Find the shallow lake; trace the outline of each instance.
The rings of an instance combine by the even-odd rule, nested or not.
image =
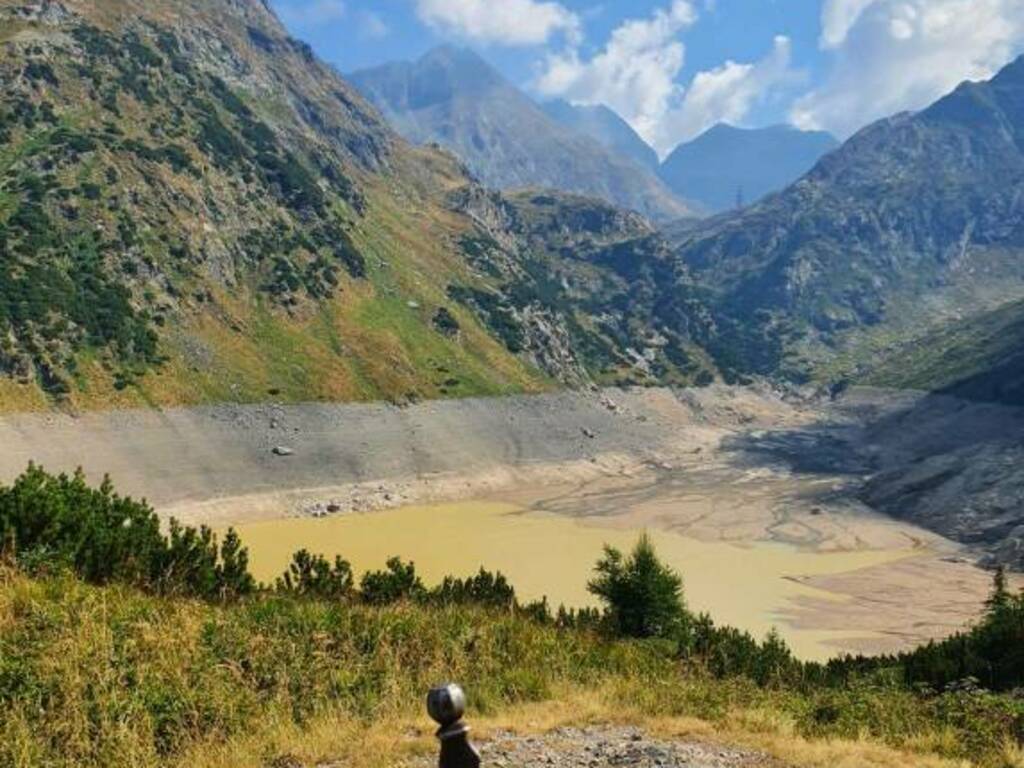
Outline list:
[[[285,569],[293,552],[302,548],[331,557],[338,553],[351,562],[357,573],[382,567],[393,554],[414,562],[426,584],[434,584],[446,575],[469,576],[482,566],[506,574],[522,601],[547,597],[553,608],[561,604],[578,607],[595,604],[585,585],[605,544],[626,550],[635,542],[639,531],[601,525],[601,520],[580,520],[493,502],[461,502],[426,506],[414,506],[363,514],[346,514],[323,519],[291,518],[250,523],[235,526],[250,550],[253,570],[257,578],[269,583]],[[784,619],[802,599],[842,601],[846,598],[799,583],[797,578],[845,573],[913,556],[913,550],[873,550],[819,553],[769,541],[740,544],[701,541],[670,532],[650,530],[660,556],[683,575],[687,602],[693,610],[709,612],[716,622],[746,629],[760,638],[775,626],[800,658],[821,660],[836,654],[846,640],[862,640],[872,635],[852,627],[847,630],[824,630],[795,626]]]

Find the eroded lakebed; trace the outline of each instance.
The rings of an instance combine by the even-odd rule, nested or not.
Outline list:
[[[590,605],[585,585],[604,544],[631,547],[639,531],[649,530],[662,554],[684,577],[690,606],[760,636],[775,625],[800,656],[819,659],[844,651],[894,651],[958,630],[977,614],[989,589],[990,575],[972,564],[976,554],[920,527],[875,513],[859,501],[857,489],[868,473],[860,457],[865,441],[862,410],[888,407],[881,395],[840,408],[749,389],[712,387],[700,391],[627,390],[425,403],[409,407],[369,404],[254,405],[82,415],[22,415],[0,419],[0,472],[9,480],[32,459],[54,471],[83,467],[94,480],[108,472],[118,491],[148,498],[164,518],[241,530],[258,577],[272,582],[297,548],[350,559],[357,571],[379,567],[393,554],[414,562],[427,583],[448,575],[469,575],[481,566],[505,573],[525,600],[547,596],[552,605]]]

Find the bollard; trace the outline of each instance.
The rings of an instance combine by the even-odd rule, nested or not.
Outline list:
[[[479,754],[468,738],[469,726],[462,721],[466,704],[465,694],[459,685],[450,683],[430,689],[427,698],[427,711],[431,718],[440,725],[436,735],[440,742],[439,768],[479,768],[481,762]]]

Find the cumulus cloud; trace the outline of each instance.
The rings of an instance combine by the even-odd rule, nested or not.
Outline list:
[[[546,96],[560,96],[578,103],[602,103],[616,111],[642,135],[653,135],[659,122],[680,94],[680,88],[675,81],[683,66],[686,51],[676,35],[696,20],[696,11],[687,0],[675,0],[669,8],[657,10],[650,18],[628,20],[614,30],[605,48],[589,60],[582,59],[576,49],[549,56],[544,69],[536,84],[537,90]]]
[[[580,39],[580,21],[577,15],[558,2],[535,0],[416,0],[416,10],[420,19],[430,25],[478,42],[512,46],[535,45],[545,43],[559,32],[575,43]]]
[[[312,27],[335,22],[344,18],[347,12],[346,4],[341,0],[285,0],[274,5],[282,20],[289,26],[294,27]]]
[[[827,49],[837,47],[844,42],[849,32],[864,11],[870,6],[875,4],[876,0],[827,0],[822,10],[821,27],[821,46]]]
[[[697,73],[687,89],[680,105],[667,113],[650,140],[664,151],[668,151],[680,142],[690,139],[718,122],[742,123],[754,107],[770,98],[775,89],[798,80],[803,76],[791,69],[791,41],[786,36],[776,36],[771,53],[755,63],[738,63],[730,60],[713,69]]]
[[[607,105],[620,115],[662,155],[719,121],[741,121],[754,105],[766,97],[773,87],[791,78],[789,39],[777,36],[772,52],[762,61],[751,63],[728,61],[714,69],[697,73],[688,88],[678,82],[685,63],[685,47],[678,36],[696,22],[699,13],[689,0],[674,0],[670,6],[655,11],[649,18],[628,20],[613,31],[604,49],[589,59],[583,59],[576,49],[549,56],[534,87],[543,95],[563,97],[575,103]]]
[[[821,48],[833,52],[833,63],[824,83],[797,101],[791,112],[792,122],[803,128],[826,128],[844,137],[872,120],[901,111],[920,109],[954,88],[962,79],[987,79],[1024,48],[1024,0],[827,0],[822,12]]]

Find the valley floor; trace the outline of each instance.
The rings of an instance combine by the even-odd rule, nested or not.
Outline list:
[[[483,566],[503,570],[523,596],[579,605],[589,601],[584,584],[604,542],[626,547],[639,529],[650,529],[668,560],[684,574],[690,605],[728,623],[762,634],[775,624],[801,657],[822,659],[839,651],[889,652],[947,635],[975,617],[990,587],[990,574],[972,565],[980,554],[917,525],[878,514],[859,500],[884,465],[916,462],[899,446],[912,443],[911,424],[926,445],[935,445],[927,431],[954,414],[977,430],[981,415],[1013,433],[1018,411],[929,400],[930,420],[903,419],[908,411],[922,406],[921,396],[872,390],[856,391],[837,403],[718,386],[678,392],[656,389],[432,402],[402,408],[383,405],[223,406],[179,410],[10,416],[0,420],[0,477],[11,479],[32,459],[51,470],[83,468],[94,478],[108,472],[120,492],[148,498],[162,515],[221,528],[236,525],[251,550],[257,576],[271,580],[298,546],[344,555],[359,569],[377,567],[389,554],[414,559],[427,580]],[[885,423],[903,417],[897,429]]]

